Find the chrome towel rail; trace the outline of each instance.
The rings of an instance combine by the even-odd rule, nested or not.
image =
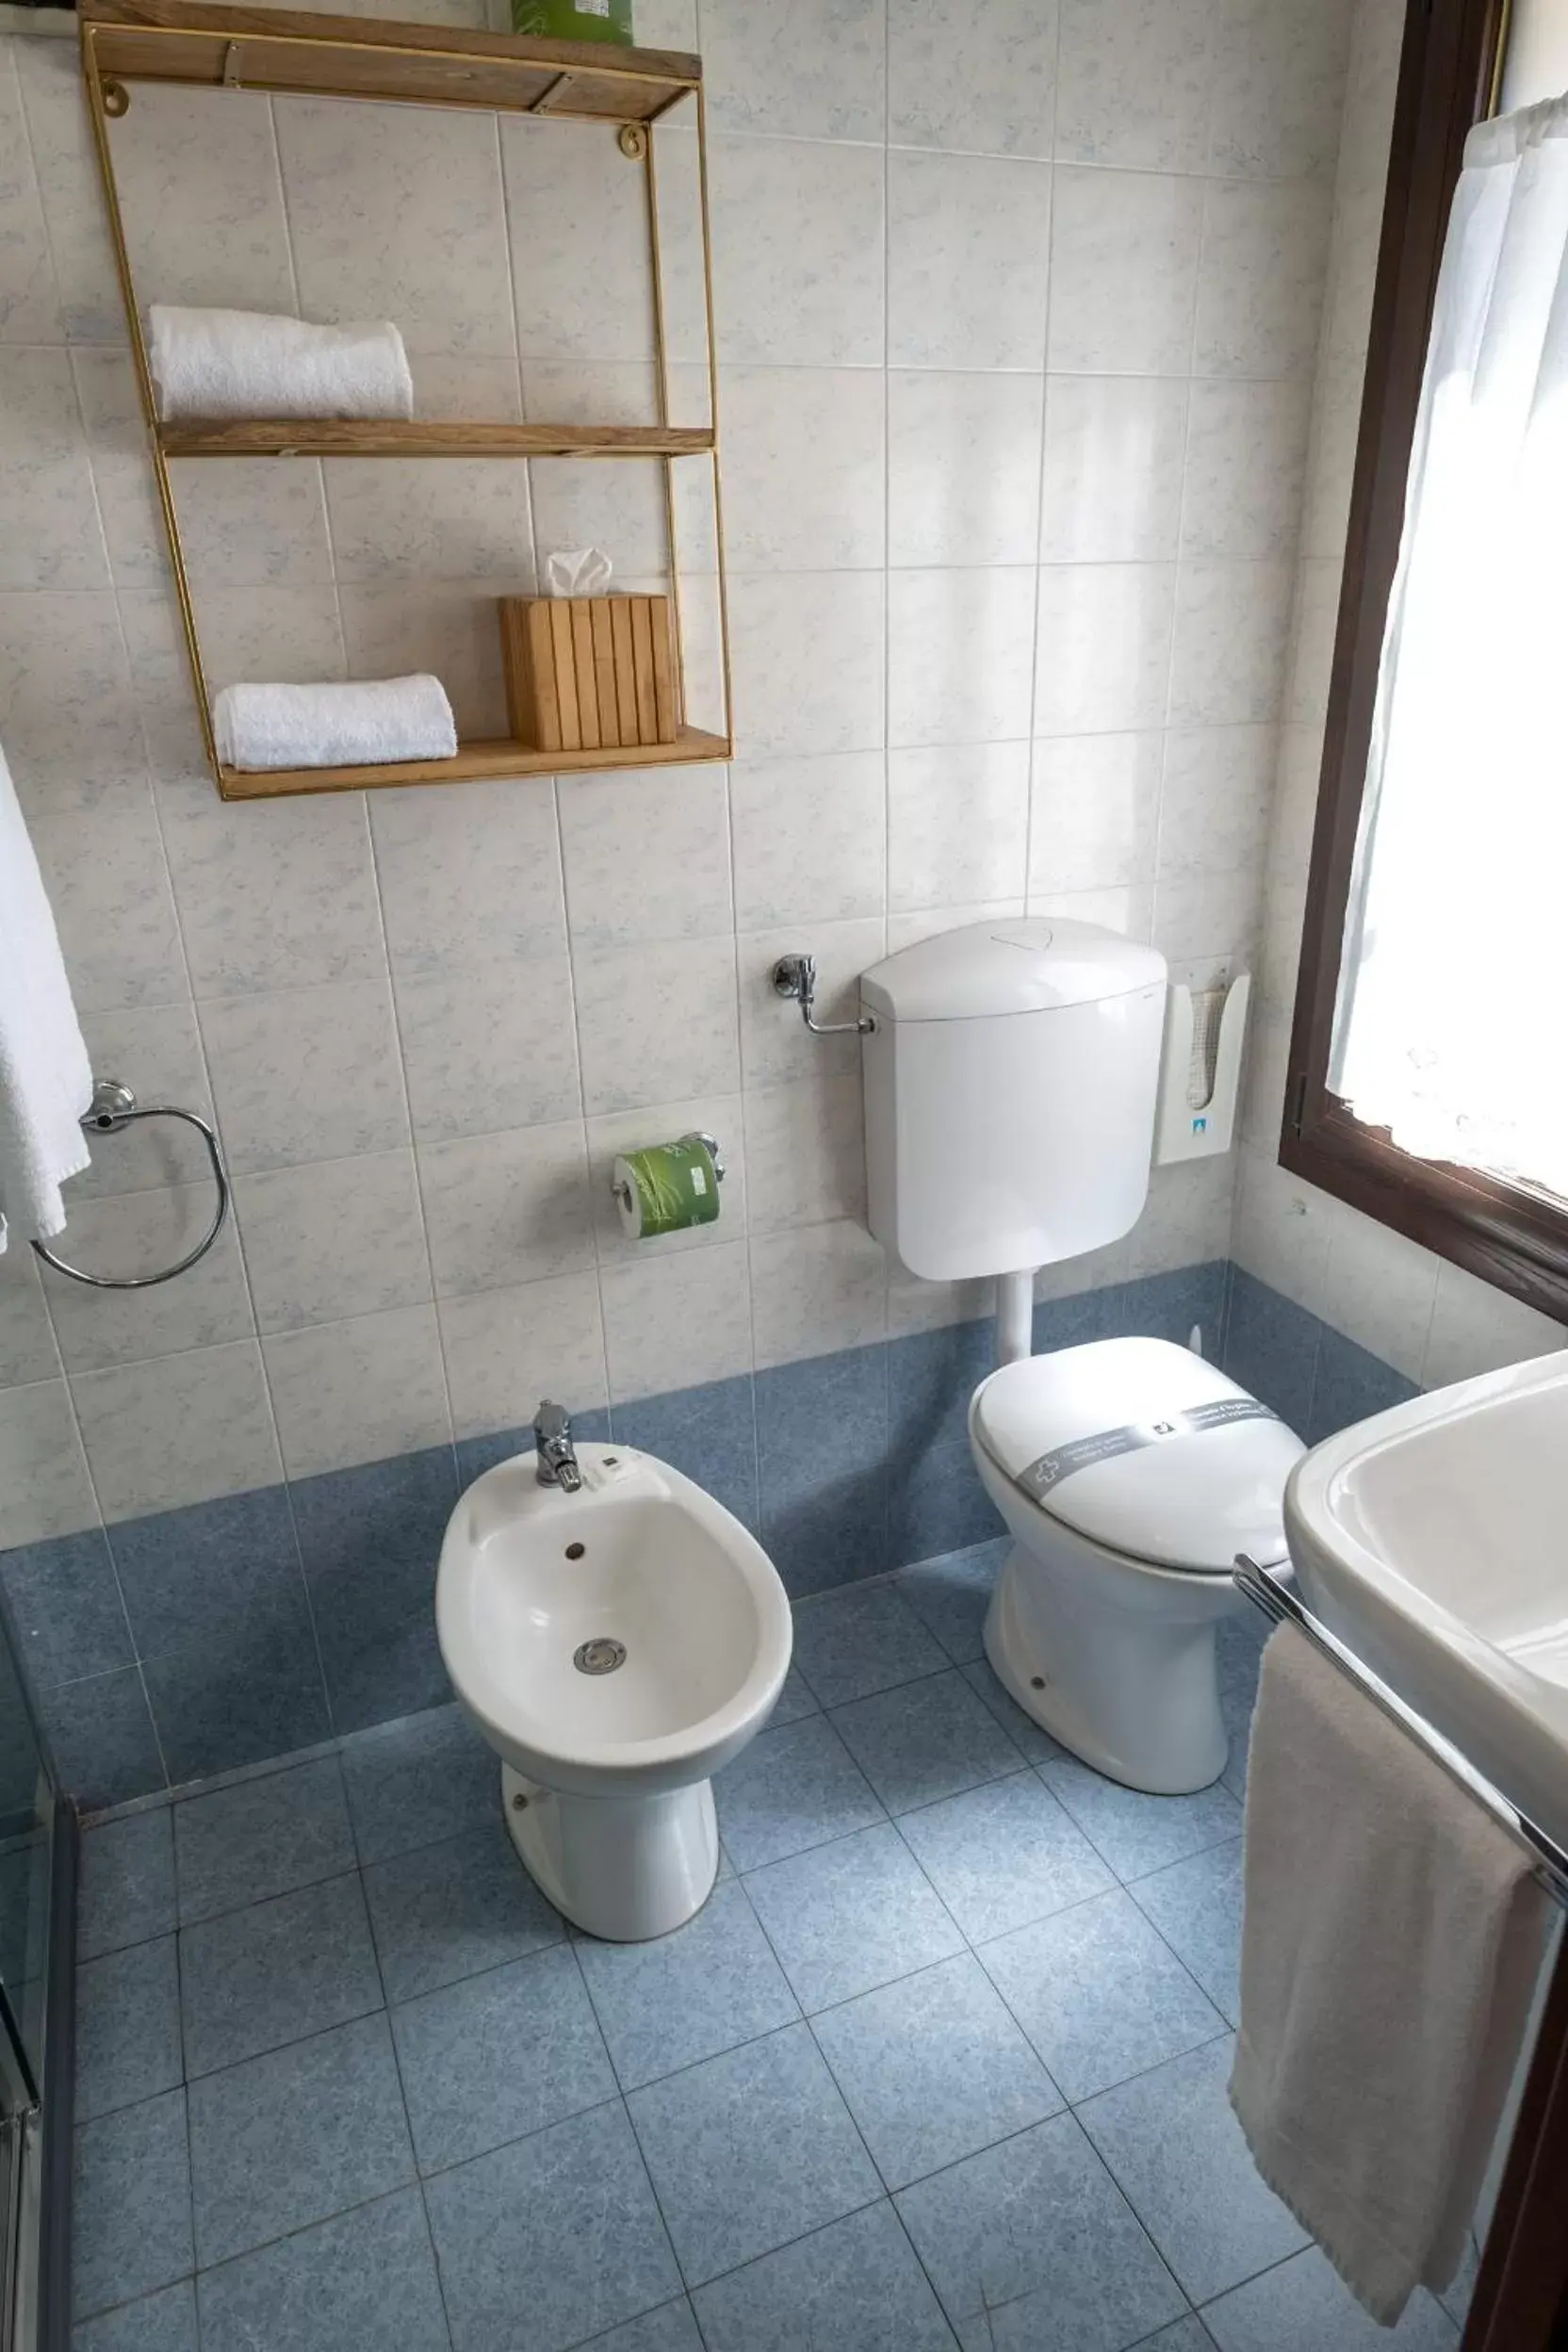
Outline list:
[[[96,1081],[91,1102],[80,1123],[91,1133],[112,1134],[138,1120],[172,1118],[197,1129],[206,1145],[217,1192],[216,1210],[208,1229],[199,1242],[173,1266],[152,1274],[129,1277],[98,1275],[67,1263],[36,1239],[31,1246],[41,1260],[57,1272],[89,1286],[118,1291],[154,1286],[175,1278],[197,1264],[212,1248],[225,1221],[229,1204],[229,1188],[217,1135],[209,1123],[193,1112],[170,1105],[139,1106],[132,1089],[116,1080]]]
[[[1276,1576],[1245,1554],[1236,1555],[1233,1577],[1238,1591],[1273,1621],[1291,1623],[1447,1773],[1528,1853],[1534,1865],[1534,1875],[1560,1906],[1568,1911],[1568,1854],[1511,1802],[1463,1754],[1385,1683],[1303,1604],[1298,1595]]]

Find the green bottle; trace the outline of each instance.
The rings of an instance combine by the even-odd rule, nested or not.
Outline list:
[[[512,0],[513,30],[520,35],[632,45],[631,0]]]

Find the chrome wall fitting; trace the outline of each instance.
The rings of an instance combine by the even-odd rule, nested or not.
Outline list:
[[[785,955],[776,961],[772,972],[773,991],[783,999],[798,1001],[805,1026],[815,1036],[865,1035],[874,1032],[876,1024],[872,1015],[861,1015],[854,1021],[823,1024],[814,1019],[812,1010],[816,983],[815,956],[805,953]]]
[[[172,1105],[139,1107],[133,1090],[117,1080],[96,1080],[91,1101],[80,1122],[85,1131],[110,1135],[138,1120],[167,1118],[184,1121],[200,1132],[207,1148],[217,1194],[215,1213],[208,1230],[195,1247],[171,1267],[144,1276],[119,1278],[97,1275],[68,1264],[35,1238],[31,1246],[39,1257],[54,1270],[86,1285],[111,1290],[129,1290],[158,1285],[191,1268],[211,1250],[224,1223],[229,1206],[229,1188],[218,1137],[208,1122],[194,1113]]]

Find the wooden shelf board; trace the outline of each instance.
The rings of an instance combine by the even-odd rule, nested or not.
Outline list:
[[[86,52],[100,76],[421,104],[466,106],[614,122],[651,122],[701,82],[701,60],[687,53],[482,33],[466,29],[270,8],[200,5],[197,0],[80,0]]]
[[[461,744],[455,759],[343,767],[258,771],[220,768],[220,790],[226,801],[385,786],[412,785],[729,760],[733,747],[730,739],[685,727],[674,743],[645,744],[615,751],[542,751],[514,741],[475,741]]]
[[[612,457],[703,455],[714,449],[711,427],[606,427],[417,420],[285,419],[193,420],[159,426],[158,444],[168,457],[233,457],[265,455],[316,457],[504,457],[547,456]]]

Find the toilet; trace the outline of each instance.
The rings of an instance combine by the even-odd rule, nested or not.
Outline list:
[[[1035,1270],[1106,1247],[1133,1229],[1148,1199],[1168,975],[1160,954],[1100,926],[1046,917],[970,924],[899,951],[861,975],[869,1223],[874,1235],[917,1277],[941,1282],[996,1278],[998,1366],[971,1399],[968,1429],[977,1473],[1014,1539],[985,1623],[986,1652],[1004,1687],[1035,1721],[1095,1769],[1139,1790],[1185,1794],[1215,1781],[1227,1762],[1216,1650],[1217,1625],[1245,1607],[1230,1576],[1238,1551],[1274,1568],[1285,1563],[1282,1489],[1302,1445],[1268,1410],[1195,1352],[1158,1338],[1121,1338],[1031,1355]]]

